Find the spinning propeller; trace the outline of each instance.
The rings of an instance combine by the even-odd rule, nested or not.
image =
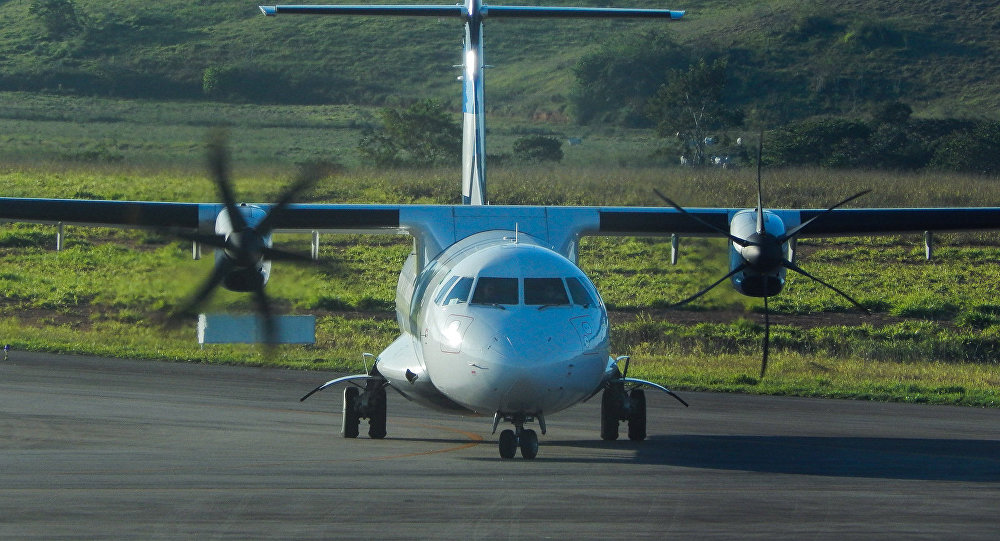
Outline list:
[[[317,167],[304,167],[291,185],[281,193],[277,200],[262,217],[263,209],[237,204],[230,181],[230,159],[224,132],[216,131],[210,136],[208,144],[208,164],[212,176],[226,209],[217,217],[215,234],[207,234],[172,231],[177,236],[221,250],[211,274],[184,305],[173,314],[172,319],[193,315],[220,285],[230,290],[253,292],[257,313],[263,322],[266,344],[274,344],[276,340],[276,329],[271,303],[264,290],[268,278],[270,261],[313,262],[309,256],[278,249],[271,246],[270,235],[274,228],[276,218],[297,198],[319,180],[322,171]]]
[[[780,292],[782,285],[780,275],[785,268],[811,279],[834,291],[867,314],[868,310],[845,292],[809,273],[785,257],[784,244],[795,239],[811,224],[835,209],[871,191],[866,190],[849,197],[829,207],[823,212],[789,230],[775,234],[767,230],[762,198],[761,168],[762,136],[758,148],[757,171],[757,188],[756,223],[753,232],[748,235],[741,236],[731,231],[724,231],[689,212],[654,188],[655,193],[672,207],[700,224],[725,236],[739,248],[731,248],[740,254],[741,262],[730,270],[730,272],[712,284],[693,295],[673,305],[678,306],[691,302],[714,288],[726,280],[740,273],[760,280],[759,286],[749,295],[764,297],[765,328],[763,342],[763,356],[760,378],[764,377],[767,367],[769,351],[769,311],[768,298]]]

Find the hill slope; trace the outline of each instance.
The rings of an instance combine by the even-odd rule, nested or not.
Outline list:
[[[489,105],[493,110],[518,116],[564,117],[574,80],[572,69],[583,55],[620,36],[665,31],[691,56],[728,56],[737,86],[733,97],[763,117],[791,118],[813,114],[862,112],[870,102],[900,99],[911,104],[918,116],[986,116],[995,119],[1000,97],[1000,40],[1000,7],[995,2],[966,0],[945,3],[922,0],[846,0],[831,7],[791,0],[766,2],[708,0],[666,3],[638,0],[612,3],[619,6],[687,8],[686,20],[676,24],[627,21],[489,21],[487,26],[488,62],[497,66],[488,73]],[[350,103],[384,105],[430,96],[458,102],[453,65],[459,63],[461,28],[458,20],[285,16],[265,19],[253,3],[235,0],[142,2],[138,0],[36,0],[0,3],[0,89],[144,98],[205,99],[254,103]],[[76,27],[60,28],[31,10],[34,5],[54,2],[75,6]],[[598,0],[550,0],[551,5],[605,5],[610,2]]]

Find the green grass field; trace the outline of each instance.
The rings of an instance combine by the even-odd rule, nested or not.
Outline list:
[[[921,237],[801,240],[800,265],[855,295],[874,314],[866,317],[822,287],[791,275],[785,291],[773,300],[772,359],[767,377],[758,381],[763,320],[761,302],[720,287],[683,310],[665,308],[726,273],[725,243],[710,239],[682,239],[680,264],[671,267],[667,239],[585,238],[581,248],[581,267],[593,278],[613,314],[613,353],[633,355],[636,374],[679,388],[997,406],[1000,381],[1000,305],[997,301],[1000,243],[994,234],[937,236],[936,258],[925,262]],[[313,346],[283,346],[269,359],[252,345],[197,347],[193,321],[179,329],[163,325],[166,313],[183,302],[211,269],[211,257],[192,262],[189,245],[148,232],[68,227],[65,250],[54,252],[55,232],[52,226],[13,224],[0,227],[0,336],[15,349],[37,349],[168,360],[282,365],[297,368],[360,369],[362,352],[379,353],[398,333],[392,312],[396,274],[411,246],[408,237],[323,236],[321,265],[314,268],[276,264],[268,291],[283,312],[318,315],[317,343]],[[571,166],[491,169],[492,198],[499,203],[657,205],[650,188],[656,187],[688,206],[742,206],[752,204],[753,171]],[[820,207],[865,187],[875,188],[864,206],[981,205],[1000,200],[1000,184],[991,178],[809,170],[766,171],[766,199],[776,206]],[[0,170],[5,195],[214,201],[213,188],[192,163],[164,171],[112,163],[49,162],[16,164]],[[320,183],[310,200],[337,202],[455,202],[458,175],[455,170],[385,171],[355,169]],[[238,192],[254,202],[272,198],[292,174],[289,163],[253,172],[242,170],[235,181]],[[252,308],[248,296],[222,291],[209,308],[242,311]],[[277,240],[283,247],[308,252],[306,235],[285,235]]]

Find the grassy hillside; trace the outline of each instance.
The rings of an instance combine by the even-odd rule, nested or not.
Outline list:
[[[666,7],[689,10],[686,19],[678,24],[626,21],[489,21],[487,26],[488,62],[497,67],[488,73],[489,107],[498,113],[523,117],[565,118],[573,81],[572,68],[583,54],[619,37],[653,31],[666,32],[691,56],[728,56],[739,87],[733,94],[761,119],[791,117],[798,113],[864,111],[873,100],[900,99],[913,105],[916,116],[995,116],[1000,100],[1000,25],[1000,6],[990,1],[933,2],[929,0],[850,0],[829,6],[792,0],[671,2],[617,1],[615,6]],[[39,17],[28,12],[34,1],[0,3],[0,89],[127,97],[202,99],[206,72],[215,85],[211,99],[274,103],[306,103],[384,105],[426,96],[458,101],[453,65],[459,62],[462,30],[457,19],[391,19],[288,16],[265,19],[251,2],[220,0],[209,2],[114,0],[74,0],[80,29],[53,33]],[[594,0],[550,0],[551,5],[598,5]]]

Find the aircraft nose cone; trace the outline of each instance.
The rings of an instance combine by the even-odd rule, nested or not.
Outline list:
[[[470,326],[465,344],[480,344],[476,349],[462,349],[475,385],[468,388],[478,390],[466,400],[482,413],[507,412],[524,412],[532,414],[557,411],[580,399],[582,394],[592,391],[603,372],[606,354],[586,353],[580,330],[568,318],[558,324],[495,327],[483,324]]]

